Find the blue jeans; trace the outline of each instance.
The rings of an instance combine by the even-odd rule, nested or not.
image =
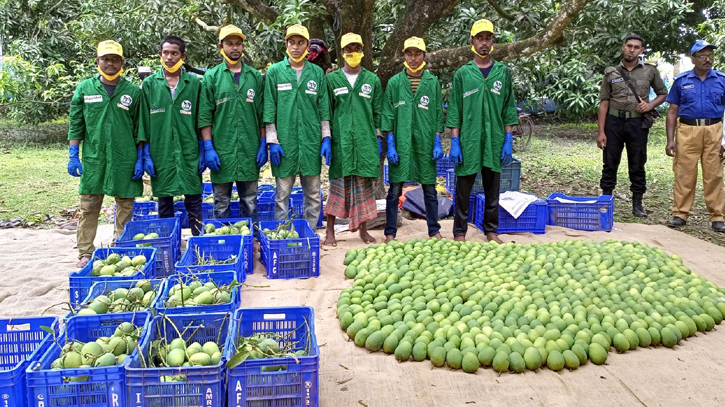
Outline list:
[[[397,232],[398,208],[399,199],[402,195],[403,183],[391,183],[386,201],[386,225],[384,233],[387,236],[391,236],[395,237]],[[422,185],[424,196],[424,200],[426,212],[426,217],[429,237],[437,235],[440,231],[440,225],[438,221],[438,206],[436,186],[434,184]]]
[[[236,182],[239,197],[240,207],[240,218],[251,218],[253,223],[258,223],[257,201],[258,181],[251,181],[247,182],[241,181]],[[213,183],[214,205],[214,218],[230,218],[231,214],[230,203],[233,186],[233,182],[227,183]]]

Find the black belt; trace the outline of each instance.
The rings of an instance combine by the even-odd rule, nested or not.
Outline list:
[[[679,119],[680,123],[692,126],[708,126],[722,122],[722,118],[706,119],[689,119],[681,118]]]

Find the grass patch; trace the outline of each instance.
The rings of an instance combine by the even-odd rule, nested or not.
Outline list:
[[[526,152],[514,154],[522,160],[521,190],[529,191],[543,198],[554,192],[561,192],[569,195],[586,196],[598,196],[601,192],[599,185],[602,168],[602,153],[595,143],[596,125],[546,125],[536,126],[532,140]],[[643,220],[632,216],[626,150],[623,155],[618,174],[618,182],[615,191],[615,222],[624,222],[665,225],[670,218],[673,199],[674,174],[672,170],[672,159],[665,154],[666,137],[663,120],[659,120],[650,131],[646,169],[647,173],[647,192],[644,198],[644,205],[650,216]],[[691,211],[687,226],[682,229],[683,232],[725,247],[725,235],[712,231],[709,216],[704,201],[701,174],[699,175],[695,203]]]

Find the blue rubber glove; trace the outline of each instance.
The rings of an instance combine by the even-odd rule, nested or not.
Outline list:
[[[382,145],[382,138],[380,137],[377,138],[379,150],[379,156],[382,157],[382,150],[383,152]]]
[[[505,135],[505,139],[501,154],[501,163],[503,167],[508,166],[512,161],[513,136],[511,132],[507,132]]]
[[[218,172],[220,165],[220,160],[218,155],[214,149],[213,143],[210,139],[204,142],[204,151],[205,161],[207,166],[211,171]]]
[[[69,174],[75,177],[80,177],[83,173],[82,165],[79,156],[79,145],[69,145],[69,160],[67,168]]]
[[[156,175],[154,163],[150,154],[150,145],[147,141],[143,147],[143,166],[144,170],[148,175],[152,177],[156,177]]]
[[[326,137],[322,139],[321,151],[320,156],[325,158],[326,165],[330,167],[332,154],[331,149],[331,139],[330,137]]]
[[[268,160],[267,146],[266,137],[261,137],[260,140],[260,145],[257,153],[256,160],[257,167],[260,168],[266,164]]]
[[[199,159],[198,170],[198,174],[201,174],[205,171],[207,167],[205,159],[204,148],[204,143],[203,139],[199,139]]]
[[[439,133],[436,133],[435,138],[433,152],[433,160],[436,161],[442,158],[444,155],[441,144],[441,137]]]
[[[387,150],[387,158],[389,163],[397,165],[399,162],[399,157],[396,150],[395,142],[394,133],[390,132],[386,135],[388,149]]]
[[[458,165],[458,164],[463,162],[462,152],[460,145],[460,137],[451,137],[451,146],[449,155],[449,159],[454,162],[454,165]]]
[[[281,157],[284,157],[285,155],[281,145],[277,144],[270,144],[269,150],[270,152],[270,160],[274,166],[279,166],[281,162]]]
[[[138,147],[137,150],[137,160],[134,167],[134,174],[132,178],[134,180],[140,180],[143,176],[144,171],[143,154],[143,147]]]

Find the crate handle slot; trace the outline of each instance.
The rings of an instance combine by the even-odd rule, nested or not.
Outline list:
[[[62,377],[65,383],[67,381],[64,379],[68,379],[68,382],[82,382],[89,381],[90,379],[89,375],[83,375],[69,376],[63,375]],[[76,379],[74,380],[69,380],[71,379]]]
[[[282,319],[286,319],[286,314],[281,313],[279,314],[264,314],[263,317],[266,320],[271,319],[278,320]]]
[[[6,331],[27,331],[31,329],[31,327],[30,323],[20,324],[15,325],[17,324],[8,323],[6,326]]]
[[[277,374],[281,372],[286,372],[287,370],[287,365],[274,365],[270,366],[262,366],[260,369],[260,373],[263,374]]]

